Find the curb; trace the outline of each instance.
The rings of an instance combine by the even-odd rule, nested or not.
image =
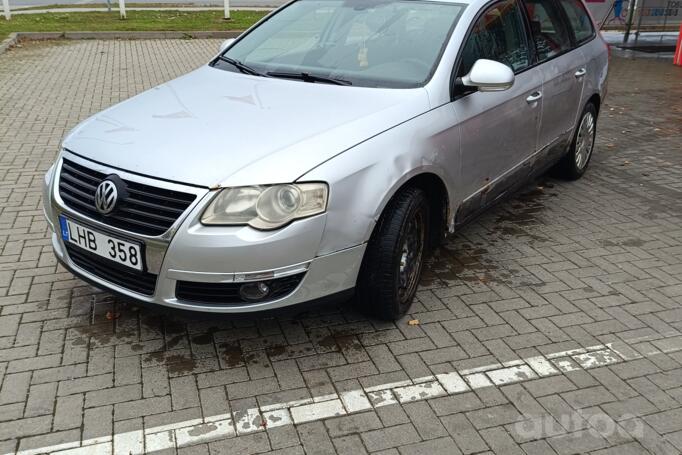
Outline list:
[[[7,50],[18,43],[18,34],[16,33],[10,33],[8,38],[0,42],[0,54],[4,53]]]
[[[0,55],[4,52],[24,40],[44,40],[67,39],[80,40],[84,39],[121,40],[146,39],[194,39],[221,38],[225,39],[238,37],[244,31],[238,30],[236,31],[127,31],[93,32],[84,31],[80,32],[18,32],[10,33],[9,37],[0,43]]]

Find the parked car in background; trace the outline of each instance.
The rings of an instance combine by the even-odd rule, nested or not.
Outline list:
[[[65,267],[92,284],[140,302],[208,312],[242,312],[264,310],[337,295],[352,295],[357,306],[371,315],[392,321],[409,311],[427,254],[442,238],[534,176],[554,166],[567,178],[577,179],[586,171],[593,149],[597,119],[606,90],[607,48],[580,0],[294,0],[271,14],[235,40],[226,42],[208,65],[114,106],[81,123],[65,139],[56,162],[45,175],[45,212],[51,228],[54,253]]]

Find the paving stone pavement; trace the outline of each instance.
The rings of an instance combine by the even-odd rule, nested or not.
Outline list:
[[[51,252],[40,202],[41,177],[53,160],[64,132],[88,115],[203,64],[219,46],[216,40],[29,42],[0,56],[0,444],[0,453],[117,453],[244,454],[248,453],[515,454],[676,454],[682,451],[682,71],[663,61],[612,59],[608,98],[601,111],[596,152],[587,175],[577,183],[544,177],[451,237],[430,262],[410,315],[394,324],[369,320],[345,306],[301,307],[263,316],[205,316],[130,305],[85,284],[58,266]]]

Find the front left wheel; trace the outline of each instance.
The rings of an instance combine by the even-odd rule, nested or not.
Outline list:
[[[406,187],[393,197],[385,209],[370,239],[364,256],[357,287],[355,303],[361,311],[383,320],[395,320],[406,314],[410,307],[418,286],[426,254],[430,216],[428,200],[423,190],[415,187]]]

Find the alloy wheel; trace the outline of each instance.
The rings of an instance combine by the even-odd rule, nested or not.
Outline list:
[[[592,112],[586,112],[582,119],[580,124],[576,141],[575,160],[576,166],[580,171],[584,168],[589,160],[594,145],[595,127],[595,119]]]

